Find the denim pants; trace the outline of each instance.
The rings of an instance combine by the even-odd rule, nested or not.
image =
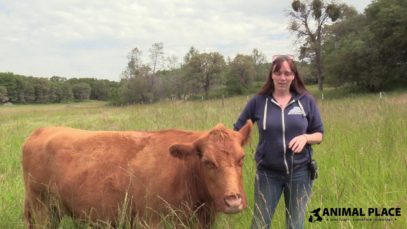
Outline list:
[[[286,221],[286,228],[304,228],[304,217],[307,203],[311,194],[312,182],[309,171],[306,167],[304,168],[289,174],[283,174],[270,171],[257,170],[255,181],[254,202],[255,200],[254,210],[254,214],[251,228],[269,228],[271,224],[271,221],[280,198],[281,194],[284,193]]]

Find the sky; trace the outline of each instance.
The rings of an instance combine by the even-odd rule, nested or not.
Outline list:
[[[128,61],[127,56],[134,47],[141,50],[144,65],[149,63],[149,50],[154,43],[163,42],[165,57],[175,56],[179,65],[183,58],[192,46],[200,52],[218,52],[233,59],[236,54],[250,54],[255,47],[270,60],[275,54],[297,54],[294,42],[296,36],[287,31],[288,21],[287,13],[291,4],[291,0],[207,0],[203,1],[177,0],[85,0],[0,0],[0,72],[11,72],[22,75],[48,78],[54,76],[83,78],[87,77],[119,81]],[[354,7],[362,13],[371,0],[342,0],[342,2]]]

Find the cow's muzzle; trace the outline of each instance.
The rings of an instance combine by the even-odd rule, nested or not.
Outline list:
[[[239,212],[244,209],[243,204],[242,198],[240,194],[234,194],[225,197],[224,200],[226,206],[225,211],[225,213],[231,214]]]

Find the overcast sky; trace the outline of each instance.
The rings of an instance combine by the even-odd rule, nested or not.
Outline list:
[[[269,61],[274,54],[296,54],[293,44],[294,36],[287,31],[288,20],[286,14],[291,4],[291,0],[207,0],[203,1],[173,0],[140,0],[136,1],[124,0],[85,0],[0,0],[0,72],[9,72],[30,76],[42,77],[61,76],[69,78],[74,77],[93,77],[119,81],[121,73],[126,67],[128,52],[136,47],[140,49],[145,63],[149,63],[148,52],[153,43],[163,42],[165,56],[177,56],[179,63],[192,45],[202,52],[218,51],[226,57],[233,57],[237,54],[249,54],[255,48],[264,53]],[[372,0],[341,0],[346,3],[353,6],[361,13]]]

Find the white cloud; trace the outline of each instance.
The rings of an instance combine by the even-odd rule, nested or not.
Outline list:
[[[0,20],[2,24],[0,32],[0,71],[9,71],[19,74],[48,77],[55,75],[70,77],[94,77],[118,80],[126,64],[127,53],[134,47],[141,49],[146,62],[148,61],[148,50],[154,42],[163,42],[166,55],[176,55],[180,61],[192,45],[201,51],[218,51],[226,57],[232,57],[239,53],[248,54],[256,47],[270,58],[275,53],[294,53],[293,40],[286,29],[288,21],[285,12],[290,7],[291,1],[264,0],[242,1],[231,0],[219,1],[215,0],[199,1],[177,0],[168,1],[162,0],[141,0],[137,1],[123,0],[110,1],[88,0],[56,0],[52,1],[42,0],[0,0]],[[364,0],[357,3],[366,5],[370,1]]]

